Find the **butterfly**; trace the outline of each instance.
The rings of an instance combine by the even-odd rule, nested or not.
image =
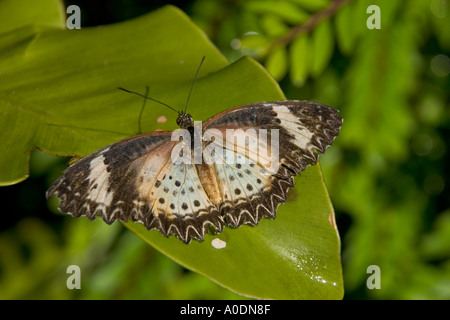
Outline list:
[[[244,224],[256,226],[262,218],[275,218],[278,206],[285,202],[288,190],[294,186],[293,177],[309,166],[317,162],[319,153],[324,153],[338,135],[343,121],[336,109],[316,102],[292,100],[260,102],[235,107],[215,115],[196,128],[191,114],[178,110],[177,124],[188,133],[197,133],[201,149],[213,150],[198,162],[174,162],[174,154],[192,161],[197,150],[192,137],[185,139],[173,139],[174,131],[158,131],[136,135],[111,144],[81,159],[69,166],[47,191],[47,198],[54,195],[60,198],[60,210],[75,217],[85,216],[92,220],[97,216],[109,224],[117,220],[123,222],[132,221],[142,223],[148,230],[155,229],[167,237],[174,235],[185,243],[190,243],[192,239],[203,241],[206,233],[219,234],[225,226],[236,228]],[[235,138],[225,144],[219,138],[234,129]],[[271,167],[274,161],[265,161],[277,145],[277,166]],[[256,141],[256,146],[262,149],[262,157],[251,151],[249,140]],[[268,133],[267,139],[261,142],[254,134],[263,131]],[[151,100],[158,101],[135,92],[120,88],[125,91],[135,93]],[[213,155],[222,161],[209,161]],[[232,157],[235,161],[228,161],[227,157]],[[237,143],[239,138],[246,143]]]

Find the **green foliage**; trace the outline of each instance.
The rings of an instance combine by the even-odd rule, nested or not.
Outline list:
[[[32,0],[21,0],[20,6],[17,5],[17,1],[11,0],[2,0],[0,3],[0,33],[4,33],[30,24],[38,24],[42,26],[60,28],[65,27],[65,9],[62,3],[58,0],[43,0],[39,1],[39,5],[36,5],[36,1]],[[26,10],[27,7],[33,10]]]
[[[318,77],[325,69],[328,65],[332,56],[334,49],[334,40],[332,30],[332,26],[329,20],[325,20],[318,24],[312,33],[311,38],[311,45],[309,49],[311,50],[312,54],[309,54],[312,56],[311,73],[312,77]],[[294,66],[292,69],[294,70]]]
[[[431,199],[422,186],[420,180],[416,182],[406,168],[415,161],[411,143],[416,135],[421,131],[420,127],[423,120],[415,115],[416,104],[410,99],[421,97],[415,92],[424,85],[420,81],[424,61],[420,58],[418,50],[426,39],[417,35],[423,34],[423,25],[417,23],[419,17],[425,20],[428,7],[426,1],[417,1],[414,6],[403,6],[386,1],[379,3],[383,17],[383,28],[379,31],[371,32],[367,30],[362,34],[356,49],[351,65],[345,73],[347,96],[343,103],[343,115],[346,120],[346,126],[341,135],[340,144],[345,151],[358,151],[358,160],[341,164],[338,172],[333,173],[339,176],[339,187],[333,186],[336,196],[336,202],[355,219],[355,227],[352,236],[352,241],[348,243],[346,274],[346,287],[351,290],[361,284],[365,278],[364,267],[376,261],[383,272],[383,297],[396,298],[415,298],[414,294],[409,294],[398,289],[402,285],[411,286],[411,276],[426,265],[426,261],[421,261],[415,253],[419,236],[423,231],[420,226],[426,221],[427,204]],[[358,201],[347,192],[349,189],[358,192]],[[448,278],[450,274],[442,272],[443,279]],[[445,99],[445,95],[441,95],[439,99]]]
[[[141,92],[147,84],[152,96],[174,106],[183,106],[195,71],[203,54],[207,57],[199,75],[188,109],[198,119],[205,119],[230,107],[256,101],[278,100],[284,97],[278,86],[264,69],[251,58],[245,57],[230,65],[198,28],[180,11],[173,7],[165,7],[150,14],[119,24],[73,31],[30,25],[0,34],[0,52],[7,52],[0,61],[0,92],[1,125],[5,130],[1,137],[3,148],[0,159],[0,181],[5,185],[23,181],[28,175],[28,164],[31,150],[36,148],[48,154],[84,156],[110,143],[137,133],[141,100],[117,90],[117,85]],[[339,238],[334,222],[334,214],[318,164],[307,170],[297,182],[296,192],[301,195],[292,199],[278,210],[278,218],[273,221],[265,220],[256,228],[245,226],[234,230],[229,228],[218,236],[227,242],[226,248],[219,250],[211,246],[212,237],[207,236],[205,241],[186,245],[174,238],[165,239],[159,232],[146,230],[142,226],[130,223],[126,226],[153,246],[181,264],[244,296],[275,299],[340,299],[343,293]],[[5,297],[39,297],[36,291],[43,282],[24,284],[13,272],[20,269],[19,275],[35,272],[43,276],[38,281],[48,280],[48,299],[57,296],[52,285],[64,283],[64,266],[77,263],[87,275],[87,289],[80,294],[85,298],[101,297],[108,291],[118,294],[117,286],[125,285],[123,277],[143,261],[138,259],[143,247],[126,236],[118,235],[119,227],[98,227],[102,238],[97,238],[93,223],[88,229],[89,235],[77,228],[66,231],[71,236],[65,239],[65,247],[54,246],[58,241],[51,238],[52,232],[42,231],[36,234],[19,232],[19,237],[26,237],[25,246],[33,252],[29,265],[18,256],[14,269],[7,269],[0,279]],[[145,131],[175,129],[175,114],[155,104],[148,104],[142,125]],[[97,275],[93,267],[103,265],[108,259],[112,264],[104,269],[110,278]],[[35,246],[29,238],[46,232],[50,235]],[[43,229],[37,221],[20,223],[25,228]],[[156,266],[151,280],[164,279],[164,273]],[[130,297],[144,297],[150,288],[140,294],[130,290]],[[47,279],[43,274],[57,272],[58,278]],[[162,114],[169,120],[162,124],[155,121]],[[81,219],[69,225],[85,225],[86,221]],[[7,244],[11,239],[7,234],[0,244]],[[40,256],[47,246],[46,259],[41,260]],[[7,250],[15,252],[20,248],[13,246]],[[53,163],[36,153],[44,162]]]
[[[291,80],[294,85],[301,86],[306,80],[308,72],[309,64],[309,60],[311,56],[310,51],[309,39],[305,36],[298,36],[293,42],[290,48],[290,57],[291,73],[290,71]]]
[[[257,1],[244,1],[238,10],[242,11],[241,15],[228,15],[225,23],[229,24],[233,21],[234,30],[232,32],[236,38],[232,46],[235,52],[230,53],[228,44],[232,39],[221,39],[221,37],[230,36],[230,33],[217,33],[217,41],[225,45],[219,47],[231,57],[238,57],[243,54],[249,54],[263,62],[265,66],[275,79],[281,81],[289,72],[291,83],[300,88],[309,76],[317,77],[324,71],[332,55],[334,47],[334,35],[331,22],[326,13],[321,15],[320,11],[330,6],[331,11],[338,9],[333,9],[333,2],[328,0],[315,1],[293,0],[282,1],[270,0],[259,0]],[[344,46],[349,46],[349,41],[355,41],[356,37],[349,37],[348,32],[355,33],[350,16],[353,9],[349,6],[344,5],[337,16],[337,35]],[[196,16],[203,24],[212,16],[202,15]],[[293,27],[305,24],[305,28],[292,34]],[[228,5],[227,1],[215,1],[216,6],[220,7]],[[205,10],[199,6],[193,11],[201,11]],[[349,1],[337,1],[343,4]],[[244,23],[250,20],[254,23]]]

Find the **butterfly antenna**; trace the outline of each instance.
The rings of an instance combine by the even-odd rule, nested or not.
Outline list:
[[[139,116],[138,121],[139,134],[143,133],[142,132],[141,120],[142,118],[143,113],[146,103],[147,99],[144,99],[143,105],[142,105]],[[149,86],[146,86],[146,89],[145,96],[148,96],[149,90]]]
[[[148,99],[158,103],[165,106],[179,114],[181,113],[172,107],[162,102],[157,100],[133,91],[128,90],[121,87],[118,87],[118,89],[124,91],[128,93],[132,93],[142,97],[146,99]]]
[[[203,57],[198,68],[193,81],[191,87],[187,100],[185,108],[184,113],[186,113],[188,104],[189,102],[190,96],[193,89],[194,84],[196,80],[200,69],[202,65],[204,60],[205,60],[205,56],[203,56]]]

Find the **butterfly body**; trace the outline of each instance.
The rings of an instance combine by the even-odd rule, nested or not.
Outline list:
[[[189,133],[190,139],[182,142],[173,139],[173,132],[161,131],[147,133],[125,139],[99,150],[72,164],[48,191],[47,196],[56,195],[61,199],[60,210],[77,217],[85,216],[93,220],[97,215],[109,224],[117,220],[125,222],[130,220],[144,224],[147,229],[156,229],[166,236],[174,235],[187,244],[193,239],[203,240],[206,232],[220,233],[226,225],[235,228],[244,224],[257,225],[262,218],[275,218],[277,207],[286,201],[287,190],[293,187],[293,177],[308,166],[317,162],[318,152],[323,153],[339,133],[342,121],[336,109],[321,104],[307,101],[287,100],[285,101],[261,102],[238,107],[220,113],[205,121],[197,130],[191,115],[181,112],[176,123]],[[223,144],[223,149],[214,148],[220,144],[220,136],[225,137],[230,130],[234,130],[235,134],[231,144]],[[186,148],[174,153],[183,155],[192,162],[177,163],[173,161],[173,153],[180,145]],[[245,141],[255,141],[260,149],[256,155],[247,144],[239,145],[234,139]],[[278,166],[271,168],[269,159],[274,153],[275,145],[278,149]],[[257,135],[264,130],[268,133],[266,141]],[[223,161],[210,161],[214,156]],[[199,149],[215,151],[200,153]],[[196,155],[201,155],[200,160],[196,159]]]
[[[183,112],[180,112],[179,116],[177,118],[176,123],[181,127],[179,128],[186,129],[193,128],[194,124],[194,123],[193,119],[191,115]]]

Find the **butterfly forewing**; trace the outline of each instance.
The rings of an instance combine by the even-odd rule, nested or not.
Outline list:
[[[156,229],[166,236],[174,235],[187,244],[193,239],[202,240],[208,231],[221,232],[224,225],[237,227],[243,224],[256,225],[264,217],[274,218],[278,205],[285,202],[288,189],[293,187],[293,176],[318,160],[318,152],[324,152],[338,134],[342,120],[335,109],[313,102],[285,101],[256,103],[239,107],[220,113],[203,123],[202,144],[205,150],[201,163],[195,163],[193,149],[190,155],[191,163],[173,163],[172,153],[178,143],[189,143],[171,139],[172,132],[158,132],[143,134],[114,143],[72,164],[48,191],[48,196],[55,195],[61,199],[60,210],[77,217],[84,215],[91,219],[99,216],[108,223],[118,220],[125,222],[131,220],[142,223],[149,229]],[[257,150],[242,141],[256,141]],[[230,129],[236,134],[231,141],[226,136]],[[276,153],[276,167],[273,160]],[[261,131],[266,135],[262,140]]]

